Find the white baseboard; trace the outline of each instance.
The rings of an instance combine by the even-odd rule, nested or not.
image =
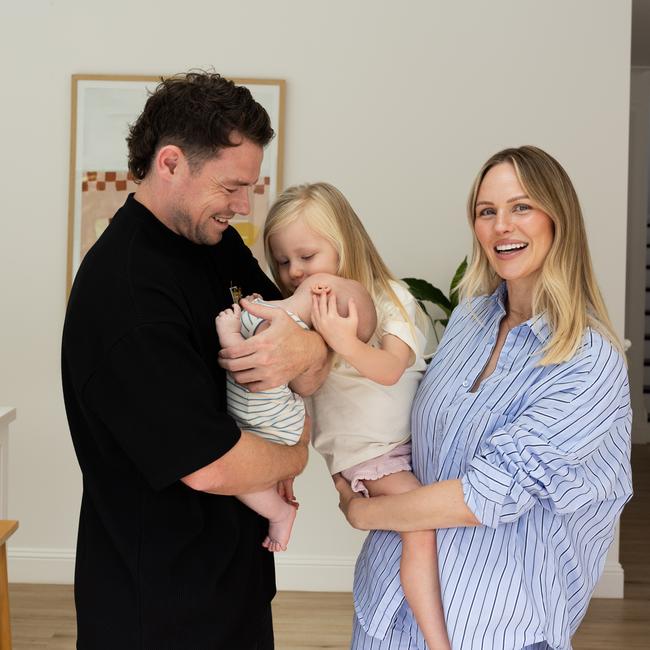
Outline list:
[[[288,554],[276,556],[276,578],[278,590],[302,591],[351,592],[355,561],[355,557],[335,556],[302,556]],[[75,551],[70,549],[22,548],[8,548],[8,569],[10,582],[19,583],[73,584]],[[623,598],[624,571],[618,562],[614,564],[607,564],[594,593],[595,598]]]
[[[326,556],[299,556],[288,554],[278,554],[275,560],[277,590],[297,591],[351,592],[356,557]]]
[[[74,578],[75,549],[10,547],[7,549],[9,581],[17,583],[73,584]]]
[[[593,598],[607,598],[620,599],[624,597],[624,571],[619,562],[606,564],[602,575],[594,591]]]

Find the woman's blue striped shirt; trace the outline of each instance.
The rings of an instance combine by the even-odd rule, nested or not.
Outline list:
[[[603,567],[621,510],[631,495],[630,444],[631,414],[627,373],[623,358],[607,339],[589,328],[576,355],[565,364],[538,366],[542,349],[551,336],[545,317],[539,315],[509,331],[495,370],[474,393],[469,391],[491,356],[505,309],[506,288],[504,283],[493,293],[456,308],[415,398],[412,415],[414,471],[423,484],[461,478],[466,502],[483,526],[439,530],[437,535],[442,595],[452,648],[466,650],[519,649],[543,641],[552,649],[571,649],[570,639],[584,615],[593,590]],[[419,635],[399,583],[400,538],[395,532],[375,531],[367,537],[355,570],[355,606],[360,623],[369,634],[382,639],[393,625]]]

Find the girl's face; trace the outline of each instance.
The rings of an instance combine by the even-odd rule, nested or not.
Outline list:
[[[520,184],[513,166],[509,163],[501,163],[491,168],[486,174],[479,188],[475,212],[474,230],[477,238],[487,257],[491,266],[498,276],[509,282],[532,288],[552,245],[554,237],[554,226],[550,217],[532,202]]]
[[[329,241],[317,233],[304,223],[303,218],[299,218],[271,236],[269,242],[273,257],[278,266],[280,280],[284,289],[291,293],[309,276],[318,273],[324,273],[337,274],[339,265],[338,253]]]

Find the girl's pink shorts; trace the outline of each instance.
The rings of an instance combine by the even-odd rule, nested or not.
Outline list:
[[[342,476],[350,482],[353,491],[363,493],[367,498],[369,494],[362,480],[373,480],[402,471],[411,471],[411,466],[410,462],[411,454],[411,443],[409,442],[397,447],[385,454],[353,466],[341,472]]]

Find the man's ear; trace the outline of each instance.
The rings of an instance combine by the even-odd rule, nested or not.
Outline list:
[[[161,179],[168,180],[172,180],[187,163],[184,155],[182,151],[178,146],[169,144],[160,148],[156,154],[154,162],[157,174]]]

